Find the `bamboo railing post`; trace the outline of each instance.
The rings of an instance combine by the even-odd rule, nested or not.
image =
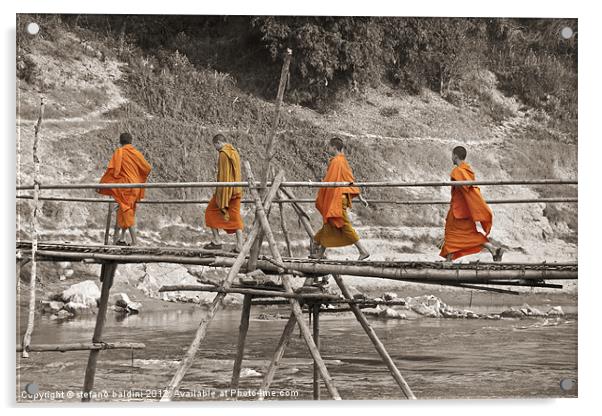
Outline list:
[[[349,305],[352,311],[374,345],[377,351],[387,366],[392,375],[404,394],[409,399],[417,399],[407,383],[404,379],[382,343],[377,336],[374,330],[370,325],[357,304],[351,303]],[[334,279],[341,290],[343,296],[347,299],[352,299],[351,294],[340,275],[333,274]]]
[[[239,329],[239,333],[237,349],[237,353],[233,368],[233,373],[231,383],[231,389],[235,390],[238,389],[239,382],[242,363],[244,356],[244,350],[247,332],[248,332],[250,315],[251,307],[252,295],[244,295],[243,306],[241,314],[241,319]]]
[[[161,401],[171,401],[185,374],[190,367],[199,348],[206,335],[209,324],[221,306],[223,300],[226,295],[225,293],[218,293],[215,297],[208,311],[199,324],[193,340],[179,366],[166,389]],[[261,225],[256,216],[254,224],[251,231],[246,240],[241,251],[238,255],[235,262],[230,269],[228,275],[221,286],[228,288],[240,270],[251,248],[257,237]],[[284,174],[282,172],[276,176],[265,199],[264,205],[269,208],[283,179]]]
[[[310,328],[303,319],[303,313],[299,303],[296,299],[291,298],[290,303],[298,323],[302,335],[314,360],[319,368],[322,377],[327,388],[333,399],[340,400],[341,398],[331,378],[312,337]],[[255,188],[250,188],[251,193],[256,202],[257,209],[256,215],[260,221],[265,236],[269,244],[270,250],[276,262],[282,264],[282,258],[278,250],[276,241],[275,240],[259,195]],[[290,279],[290,275],[284,274],[282,278],[283,285],[286,291],[290,293],[294,293]],[[250,182],[253,181],[253,174],[249,163],[247,160],[244,165]]]
[[[22,344],[23,348],[22,355],[23,359],[29,357],[28,349],[31,342],[31,338],[34,328],[36,294],[37,266],[36,254],[38,243],[38,225],[39,203],[39,175],[40,161],[38,153],[39,139],[39,134],[42,123],[44,111],[44,99],[41,97],[40,104],[39,116],[34,129],[34,137],[32,150],[33,166],[33,180],[34,184],[33,193],[32,233],[31,275],[30,282],[30,293],[28,315],[28,321]]]
[[[285,218],[284,215],[284,207],[283,203],[279,203],[278,206],[279,206],[280,222],[280,223],[287,249],[287,253],[288,257],[293,257],[293,253],[290,238],[286,224]]]
[[[263,198],[267,184],[271,161],[274,156],[275,138],[280,119],[280,112],[287,83],[289,72],[289,68],[292,56],[292,49],[287,49],[281,71],[276,101],[274,121],[270,129],[268,140],[266,147],[265,159],[263,164],[260,178],[261,186],[260,195]],[[248,268],[251,271],[256,268],[256,264],[261,248],[263,241],[263,233],[260,231],[259,235],[250,253]]]
[[[109,244],[112,215],[113,207],[113,202],[109,202],[108,205],[108,209],[105,227],[104,242],[105,246]]]
[[[296,318],[294,313],[291,313],[274,353],[270,363],[260,386],[260,393],[268,390],[274,377],[278,365],[284,354],[285,349],[292,335],[296,322]],[[258,400],[263,400],[263,395],[259,394]]]
[[[104,328],[108,306],[110,292],[113,282],[114,275],[117,267],[117,263],[108,263],[101,266],[101,279],[102,281],[101,294],[95,327],[93,336],[92,343],[102,343],[102,335]],[[91,393],[94,386],[94,381],[96,372],[97,362],[100,350],[91,350],[89,356],[84,378],[82,402],[89,402],[91,399]]]
[[[319,351],[320,348],[320,340],[319,317],[319,313],[321,304],[318,302],[312,304],[313,328],[313,338]],[[317,364],[314,359],[313,370],[313,400],[320,400],[320,378],[319,369]]]

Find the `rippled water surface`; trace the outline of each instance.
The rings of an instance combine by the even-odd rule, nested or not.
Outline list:
[[[371,321],[374,328],[418,398],[566,397],[576,396],[576,389],[566,392],[559,388],[560,379],[577,379],[577,318],[572,316],[557,319],[487,320],[422,319],[396,321]],[[122,400],[124,395],[144,396],[146,400],[153,400],[154,391],[167,385],[187,347],[204,312],[200,309],[193,311],[151,312],[119,319],[109,313],[104,340],[142,342],[146,344],[146,350],[101,352],[94,387],[100,391],[105,390]],[[403,396],[364,332],[351,314],[321,314],[321,350],[327,366],[342,397],[348,399],[399,399]],[[211,391],[217,394],[229,387],[237,340],[240,310],[220,311],[212,323],[194,364],[182,383],[182,392],[200,396]],[[40,393],[79,391],[82,386],[88,352],[32,353],[28,360],[17,355],[17,400],[31,400],[20,395],[26,383],[36,383]],[[285,320],[266,321],[254,319],[262,310],[256,309],[253,314],[248,336],[240,390],[257,389],[284,326]],[[313,366],[309,354],[296,329],[271,387],[296,396],[286,399],[311,399]],[[38,320],[32,343],[62,343],[85,342],[91,340],[95,317],[60,322],[45,318]],[[328,392],[322,386],[322,398],[328,398]]]

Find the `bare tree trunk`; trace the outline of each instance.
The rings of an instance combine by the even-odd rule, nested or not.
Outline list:
[[[22,345],[23,349],[22,354],[23,358],[29,358],[29,346],[31,342],[31,337],[34,329],[35,309],[36,295],[37,265],[36,254],[38,246],[38,224],[39,202],[39,168],[40,162],[38,154],[39,134],[43,118],[44,108],[44,101],[42,97],[40,101],[40,108],[38,120],[34,128],[33,155],[33,180],[34,184],[33,197],[32,230],[32,251],[31,256],[32,260],[30,286],[30,293],[28,317],[28,322]]]

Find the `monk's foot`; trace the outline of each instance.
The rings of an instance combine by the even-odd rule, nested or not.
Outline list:
[[[122,246],[128,246],[128,243],[124,240],[118,240],[115,244],[115,245]]]
[[[493,257],[494,262],[501,262],[502,260],[503,255],[505,251],[504,248],[500,247],[498,248],[497,248]]]
[[[222,248],[222,244],[213,242],[211,242],[203,246],[204,249],[211,250],[221,250]]]
[[[369,256],[370,258],[370,253],[368,252],[361,253],[361,251],[357,260],[360,261],[367,259]]]

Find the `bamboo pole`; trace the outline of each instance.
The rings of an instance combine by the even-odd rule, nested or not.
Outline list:
[[[101,270],[101,282],[102,280],[101,294],[95,327],[93,336],[92,343],[102,343],[102,335],[106,319],[110,290],[112,286],[117,264],[112,263],[102,265]],[[97,348],[90,351],[84,378],[84,384],[83,389],[82,402],[89,402],[91,398],[90,392],[93,390],[98,358],[100,352]]]
[[[340,182],[287,181],[282,183],[281,187],[306,188],[322,188],[355,186],[360,187],[435,187],[458,186],[486,186],[525,185],[577,185],[579,181],[572,179],[528,179],[526,180],[505,180],[453,181],[434,181],[414,182],[392,181]],[[249,182],[173,182],[151,183],[114,183],[110,184],[88,183],[60,183],[40,184],[38,189],[105,189],[128,188],[202,188],[225,187],[249,187]],[[15,190],[33,190],[35,185],[18,185]],[[269,182],[265,186],[273,185]]]
[[[341,274],[419,283],[432,282],[436,284],[443,284],[447,282],[459,283],[504,284],[500,281],[505,279],[512,280],[577,280],[578,276],[577,268],[565,270],[498,269],[473,268],[441,269],[426,268],[416,269],[404,266],[384,266],[333,264],[315,263],[301,259],[296,261],[284,260],[282,265],[289,271],[312,275]],[[217,267],[230,267],[235,263],[235,259],[227,257],[207,257],[164,255],[152,255],[134,254],[130,255],[52,251],[48,250],[39,250],[36,257],[40,261],[47,259],[51,261],[83,261],[88,259],[103,262],[132,263],[164,263],[205,265]],[[278,273],[283,270],[272,262],[264,260],[258,260],[258,268],[269,273]],[[242,268],[247,262],[243,260]]]
[[[33,162],[33,201],[32,226],[32,249],[31,262],[30,293],[28,311],[28,320],[26,329],[22,343],[23,347],[22,354],[22,358],[29,358],[28,352],[34,327],[36,294],[37,266],[36,254],[38,243],[38,233],[39,195],[39,171],[40,161],[38,153],[38,148],[40,139],[39,135],[43,119],[44,109],[44,99],[41,98],[40,103],[39,116],[36,124],[34,128],[34,136],[32,152]]]
[[[197,328],[195,336],[184,357],[161,398],[161,401],[171,401],[185,374],[189,369],[200,346],[206,335],[209,324],[222,304],[223,299],[227,295],[224,293],[218,293],[214,299],[209,309]],[[226,278],[222,284],[223,287],[228,288],[240,270],[258,234],[260,227],[260,222],[256,219],[253,225],[252,229],[245,242],[241,251],[232,265]],[[269,207],[276,195],[276,192],[283,178],[282,171],[275,179],[267,195],[264,203],[266,207]]]
[[[354,304],[350,304],[350,307],[356,318],[374,345],[377,351],[387,366],[393,377],[407,399],[416,399],[414,394],[389,355],[384,346],[377,336],[375,332],[359,308]],[[352,296],[342,278],[336,274],[332,274],[343,295],[348,299],[352,299]]]
[[[29,352],[56,352],[79,351],[99,350],[118,349],[142,349],[146,348],[144,343],[118,342],[105,342],[93,343],[54,344],[38,344],[29,346]],[[17,346],[16,352],[19,352],[23,350],[23,346]]]
[[[494,199],[485,201],[489,204],[518,204],[541,203],[578,203],[578,198],[574,197],[560,198],[552,197],[554,198],[530,198],[508,199]],[[448,205],[450,200],[379,200],[374,199],[366,201],[370,204],[412,205]],[[147,205],[166,204],[178,205],[181,204],[207,204],[211,201],[207,199],[146,199],[137,202],[137,204]],[[51,196],[45,197],[40,195],[39,200],[57,202],[76,202],[99,203],[112,203],[113,199],[105,198],[67,197]],[[310,198],[279,198],[273,202],[280,204],[314,204],[316,199]],[[16,199],[33,199],[32,195],[22,195],[16,195]],[[254,201],[247,199],[241,200],[241,204],[254,204]]]
[[[107,215],[105,227],[104,241],[104,245],[108,245],[109,244],[110,232],[112,216],[113,208],[113,202],[109,202]]]
[[[238,389],[240,377],[241,368],[244,356],[244,350],[247,333],[248,332],[251,306],[252,295],[244,295],[243,306],[241,314],[241,319],[239,329],[239,333],[237,349],[237,354],[234,362],[232,379],[231,382],[231,389],[236,390]]]
[[[266,290],[250,288],[230,287],[229,288],[206,285],[166,285],[159,288],[158,292],[183,291],[194,291],[213,292],[229,294],[230,293],[235,293],[260,297],[281,297],[285,298],[298,299],[333,300],[337,300],[339,296],[320,293],[291,293],[275,290]]]
[[[284,207],[282,203],[279,203],[280,224],[285,242],[286,242],[287,254],[289,257],[293,257],[293,253],[290,239],[284,216]]]
[[[301,307],[296,299],[290,299],[290,303],[303,337],[314,360],[317,364],[325,384],[330,394],[334,400],[341,400],[339,393],[335,387],[313,339],[309,327],[303,319]],[[251,188],[251,193],[256,202],[257,209],[256,215],[260,222],[267,240],[269,244],[270,250],[277,263],[282,263],[282,259],[278,250],[277,245],[270,227],[264,207],[262,205],[260,196],[255,188]],[[287,292],[294,293],[290,280],[291,276],[286,274],[282,276],[283,285]],[[249,162],[245,161],[244,166],[250,181],[253,181],[253,174]]]
[[[284,354],[284,352],[293,332],[297,319],[294,312],[292,312],[286,324],[280,339],[275,350],[271,361],[266,371],[260,387],[260,392],[264,392],[268,390],[274,377],[277,368]],[[263,395],[259,394],[258,400],[263,400]]]
[[[314,303],[311,308],[312,309],[313,325],[313,338],[316,344],[317,349],[320,350],[320,338],[319,321],[320,303]],[[314,359],[313,368],[313,400],[320,400],[320,377],[318,364]]]
[[[261,174],[261,183],[263,190],[267,185],[269,166],[275,154],[275,138],[280,119],[280,113],[289,73],[289,68],[292,56],[292,49],[287,49],[284,57],[284,61],[282,66],[279,83],[276,101],[276,106],[274,112],[274,121],[271,127],[267,145],[266,146],[266,151],[265,160]]]

